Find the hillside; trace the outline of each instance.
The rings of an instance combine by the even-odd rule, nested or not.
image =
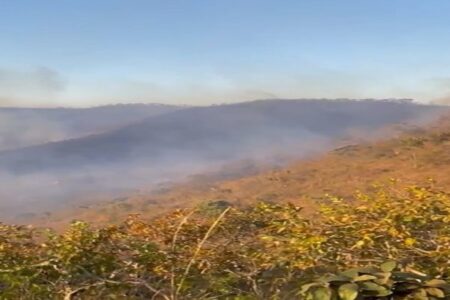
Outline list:
[[[317,209],[317,200],[323,198],[326,193],[351,199],[356,189],[370,193],[376,184],[388,184],[394,180],[400,186],[405,186],[425,183],[439,190],[450,191],[450,116],[447,115],[432,125],[425,127],[404,126],[389,128],[388,132],[397,132],[395,137],[368,143],[345,145],[317,158],[302,160],[289,166],[234,180],[221,180],[219,175],[215,180],[214,174],[195,177],[185,184],[163,189],[156,193],[117,198],[113,200],[79,207],[74,206],[65,211],[41,217],[34,222],[59,229],[73,219],[87,220],[96,224],[101,224],[123,220],[129,213],[138,213],[146,218],[156,216],[173,209],[197,205],[204,202],[223,200],[242,206],[260,201],[268,201],[278,203],[292,202],[305,208],[303,212],[308,215]]]
[[[26,108],[0,107],[0,151],[8,150],[37,145],[45,143],[77,138],[92,134],[100,133],[137,122],[145,118],[174,111],[183,107],[157,104],[128,104],[126,105],[113,105],[88,108]]]
[[[188,183],[152,195],[124,198],[52,214],[33,220],[36,225],[54,227],[57,232],[37,227],[0,224],[0,299],[53,299],[230,299],[369,300],[450,299],[450,196],[450,115],[427,127],[404,126],[386,129],[397,136],[374,142],[344,145],[321,157],[292,164],[286,167],[234,180],[221,180],[220,172],[196,176]],[[231,175],[235,167],[231,166],[227,170]]]
[[[192,159],[209,159],[220,160],[240,157],[236,153],[255,155],[255,148],[278,145],[278,147],[298,145],[299,142],[326,141],[331,138],[338,138],[352,130],[363,132],[376,129],[390,124],[415,120],[423,121],[431,118],[445,108],[439,106],[414,104],[409,102],[385,101],[360,101],[281,100],[248,102],[240,104],[190,108],[156,117],[152,117],[138,123],[105,133],[78,139],[47,144],[15,151],[0,152],[0,168],[15,173],[23,173],[44,172],[48,170],[71,170],[85,166],[112,165],[116,162],[135,162],[144,159],[151,164],[163,160],[178,160],[175,158],[183,154]]]
[[[149,117],[127,126],[94,135],[19,149],[0,152],[0,179],[3,183],[0,189],[0,216],[7,218],[18,215],[26,219],[29,213],[33,214],[65,208],[71,203],[89,202],[128,195],[142,189],[151,190],[162,184],[183,181],[187,176],[208,172],[242,160],[252,160],[257,166],[261,161],[268,165],[277,166],[280,162],[304,157],[331,149],[336,141],[346,137],[365,137],[375,135],[378,130],[392,124],[407,122],[420,124],[431,120],[447,109],[443,106],[415,104],[409,101],[379,100],[265,100],[226,105],[188,108]]]
[[[340,147],[323,158],[240,180],[224,182],[209,186],[223,190],[206,192],[188,186],[153,199],[176,201],[175,196],[189,195],[179,205],[190,205],[194,208],[171,210],[149,220],[146,210],[144,218],[134,215],[123,217],[131,200],[115,199],[116,212],[102,225],[75,221],[60,233],[31,226],[0,225],[0,299],[159,299],[163,300],[214,299],[257,300],[265,299],[288,300],[429,300],[450,299],[450,213],[449,174],[450,120],[447,116],[436,128],[416,129],[390,140],[371,144]],[[343,196],[313,197],[326,190]],[[314,206],[303,208],[308,199],[314,201]],[[204,201],[201,205],[192,201],[192,196]],[[373,180],[384,182],[376,185],[368,184]],[[100,215],[113,213],[110,207]],[[271,192],[269,199],[260,199]],[[388,179],[395,174],[399,180]],[[437,178],[437,182],[430,180],[429,176]],[[297,203],[283,203],[290,199]],[[208,198],[214,196],[227,198]]]

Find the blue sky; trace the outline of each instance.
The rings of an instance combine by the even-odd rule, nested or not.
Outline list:
[[[340,97],[359,98],[414,98],[425,102],[449,97],[450,93],[450,0],[394,0],[201,0],[127,0],[0,0],[0,105],[41,106],[86,106],[122,102],[158,102],[174,104],[204,104],[241,101],[250,99],[282,97],[289,98],[336,98]]]

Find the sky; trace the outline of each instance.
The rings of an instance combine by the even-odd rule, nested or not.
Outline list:
[[[106,104],[136,102],[203,105],[273,98],[413,98],[423,102],[448,102],[450,95],[450,1],[444,0],[213,0],[0,0],[0,106],[93,106]]]

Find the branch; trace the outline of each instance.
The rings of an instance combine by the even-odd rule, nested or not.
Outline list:
[[[230,206],[223,211],[210,227],[201,241],[197,246],[196,250],[193,255],[186,268],[182,278],[181,279],[177,289],[175,293],[175,299],[181,290],[183,286],[185,280],[190,271],[190,270],[198,255],[206,241],[210,236],[215,227],[216,227],[228,212],[231,208]]]

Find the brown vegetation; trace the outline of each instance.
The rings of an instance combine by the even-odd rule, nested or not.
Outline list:
[[[345,145],[321,157],[291,164],[286,167],[238,179],[217,181],[214,176],[203,176],[184,184],[147,195],[135,195],[102,202],[41,217],[35,220],[36,224],[58,228],[63,228],[73,219],[85,220],[97,224],[120,222],[130,213],[138,213],[147,218],[154,217],[178,208],[192,207],[204,202],[222,200],[242,206],[260,201],[283,203],[290,202],[304,207],[304,214],[308,215],[317,210],[317,200],[322,198],[327,193],[351,199],[355,190],[371,192],[374,183],[385,183],[395,179],[401,187],[430,181],[436,189],[448,191],[450,186],[450,116],[442,118],[432,126],[425,128],[410,128],[392,129],[390,131],[403,132],[390,139],[369,143]]]

